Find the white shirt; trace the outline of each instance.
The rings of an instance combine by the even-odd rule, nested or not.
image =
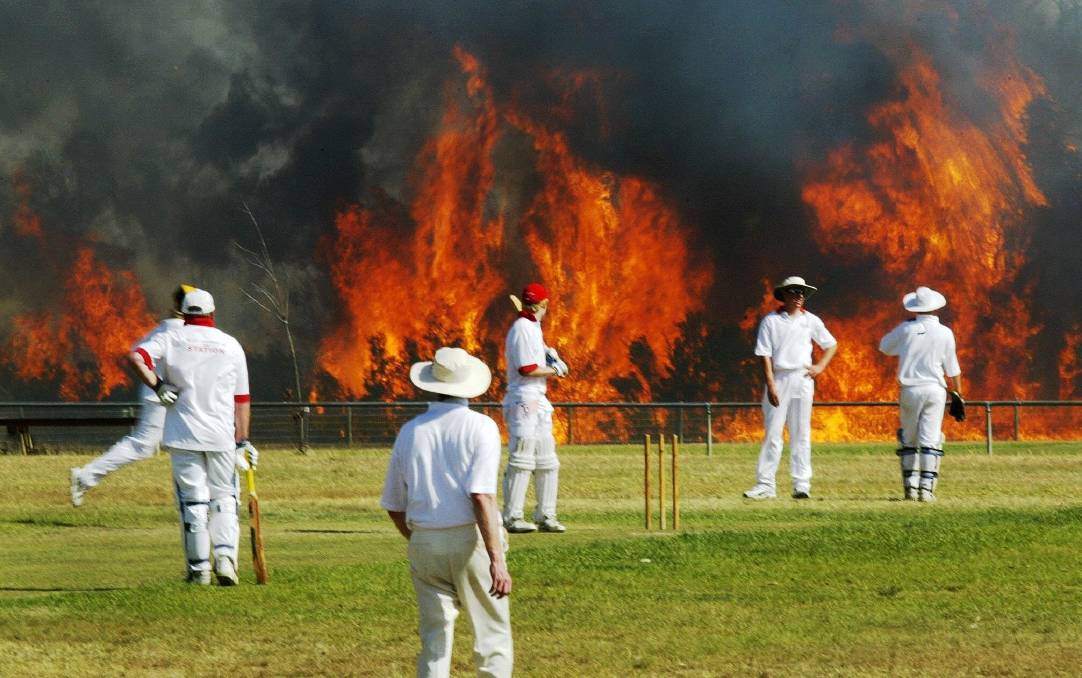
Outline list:
[[[160,321],[158,325],[136,342],[135,347],[147,342],[155,336],[183,326],[184,322],[182,318],[167,318]],[[139,393],[140,400],[150,401],[155,404],[160,404],[157,394],[150,388],[143,384]]]
[[[497,424],[490,418],[468,408],[466,399],[455,399],[430,403],[428,411],[406,423],[396,438],[387,472],[380,505],[387,511],[404,512],[408,523],[416,527],[438,529],[472,524],[476,521],[470,494],[496,494],[500,461],[501,441]]]
[[[944,375],[952,377],[962,374],[956,354],[955,336],[949,328],[941,324],[937,315],[921,314],[910,320],[900,324],[882,338],[878,349],[885,354],[899,356],[898,380],[902,386],[932,385],[946,386]]]
[[[235,402],[247,400],[249,395],[248,373],[244,351],[235,339],[217,328],[198,325],[184,325],[156,335],[137,347],[150,356],[162,378],[179,389],[178,401],[167,410],[162,443],[167,446],[186,450],[205,451],[233,450],[235,445]]]
[[[506,338],[505,349],[507,384],[506,399],[511,400],[534,397],[543,397],[547,391],[546,376],[524,376],[519,373],[519,368],[530,365],[546,366],[545,345],[540,323],[520,316],[512,325]]]
[[[810,367],[812,363],[812,344],[813,340],[821,349],[828,349],[836,345],[837,341],[826,328],[822,320],[817,316],[807,311],[802,311],[792,316],[782,309],[771,313],[764,317],[759,326],[754,355],[772,358],[772,365],[775,370],[792,370]]]

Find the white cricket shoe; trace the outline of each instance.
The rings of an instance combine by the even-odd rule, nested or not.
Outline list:
[[[207,586],[211,584],[211,572],[208,570],[193,570],[188,572],[186,581],[191,584]]]
[[[768,485],[758,484],[743,493],[743,497],[757,500],[772,499],[776,497],[776,490]]]
[[[537,528],[540,532],[559,533],[564,533],[568,529],[555,518],[546,516],[543,520],[538,523]]]
[[[919,501],[921,502],[932,503],[937,501],[935,494],[930,490],[921,489],[919,493]]]
[[[530,533],[538,531],[538,526],[521,518],[516,518],[514,519],[505,521],[505,529],[510,533]]]
[[[216,558],[214,569],[219,586],[233,586],[237,585],[239,581],[235,566],[231,558],[227,557]]]
[[[904,494],[904,500],[910,501],[914,501],[918,499],[919,493],[918,488],[914,487],[906,487]]]
[[[70,492],[71,502],[74,507],[79,507],[83,502],[83,498],[86,492],[89,488],[82,481],[80,475],[81,467],[74,467],[70,469]]]

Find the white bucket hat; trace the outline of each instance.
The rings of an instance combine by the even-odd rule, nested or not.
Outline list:
[[[444,347],[437,350],[432,361],[419,362],[412,365],[410,372],[410,378],[413,384],[424,391],[457,397],[470,398],[478,396],[487,391],[491,383],[491,373],[489,368],[479,359],[472,356],[462,348]]]
[[[925,313],[937,310],[945,306],[947,302],[945,297],[940,293],[930,288],[924,286],[920,286],[913,292],[906,294],[903,298],[903,306],[908,311],[916,313]]]
[[[796,276],[791,276],[786,278],[774,288],[774,297],[779,301],[784,301],[782,294],[782,290],[793,287],[802,288],[805,292],[805,298],[810,297],[813,293],[817,291],[816,287],[808,285],[802,277]]]
[[[186,293],[181,305],[181,312],[186,315],[209,315],[215,311],[214,299],[210,293],[201,289],[194,289]]]

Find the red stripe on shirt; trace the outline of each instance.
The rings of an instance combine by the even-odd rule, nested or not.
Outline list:
[[[534,322],[538,322],[537,321],[535,314],[528,310],[524,309],[518,313],[518,317],[522,318],[526,318]]]
[[[198,316],[186,315],[184,317],[185,325],[192,325],[214,327],[214,319],[210,316]]]
[[[235,395],[234,398],[235,403],[246,403],[251,401],[251,397],[250,394],[246,394],[242,395]]]
[[[153,361],[148,353],[144,348],[138,348],[134,351],[142,357],[144,363],[148,369],[153,370],[154,368]]]
[[[527,376],[539,367],[537,364],[531,364],[529,365],[524,365],[518,369],[519,374],[523,376]]]

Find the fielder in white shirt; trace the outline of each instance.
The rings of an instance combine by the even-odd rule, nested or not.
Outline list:
[[[484,363],[461,349],[444,347],[435,352],[434,360],[413,364],[409,378],[421,390],[439,395],[439,401],[430,403],[428,411],[406,423],[396,437],[380,503],[408,543],[408,554],[419,613],[419,633],[422,647],[417,660],[417,677],[449,677],[455,620],[460,609],[465,610],[473,627],[478,676],[511,676],[513,656],[509,603],[512,581],[505,561],[506,543],[496,503],[501,442],[498,427],[492,419],[468,408],[468,399],[485,393],[491,382],[491,373]]]
[[[525,533],[537,531],[561,533],[567,530],[557,519],[556,509],[558,489],[559,462],[552,427],[553,408],[546,396],[548,377],[566,377],[568,369],[555,350],[545,345],[541,324],[549,306],[549,296],[544,287],[536,282],[524,287],[519,316],[512,325],[506,338],[505,349],[507,389],[503,403],[503,417],[508,430],[509,455],[504,477],[504,524],[509,533]],[[537,503],[533,513],[533,523],[524,519],[524,505],[531,474],[533,478]]]
[[[899,357],[900,409],[899,454],[905,500],[934,501],[944,440],[941,428],[946,402],[948,379],[954,391],[961,392],[961,370],[958,362],[954,333],[931,313],[946,305],[946,297],[934,290],[923,286],[903,296],[903,307],[915,316],[903,322],[882,338],[878,349],[885,354]]]
[[[806,299],[818,289],[809,285],[801,277],[791,276],[774,288],[774,297],[784,304],[783,308],[764,317],[759,326],[755,354],[761,358],[765,382],[762,404],[765,434],[757,465],[757,483],[743,495],[752,499],[771,499],[776,497],[776,474],[782,454],[784,427],[788,425],[790,440],[791,473],[793,486],[792,498],[805,499],[810,497],[812,473],[811,456],[811,417],[815,378],[823,372],[837,351],[837,343],[820,318],[804,309]],[[812,345],[813,341],[823,352],[819,362],[812,363]]]
[[[205,585],[211,583],[211,566],[220,585],[229,586],[239,583],[237,573],[239,482],[235,467],[256,466],[259,454],[248,441],[251,405],[245,352],[234,338],[214,327],[214,299],[207,291],[197,289],[185,295],[182,307],[184,326],[153,337],[138,346],[128,358],[142,381],[153,389],[167,409],[162,442],[169,451],[182,528],[188,582]]]
[[[166,412],[157,395],[149,388],[144,386],[140,388],[141,405],[138,420],[130,433],[117,442],[105,452],[84,466],[70,468],[70,482],[71,501],[74,507],[81,506],[85,493],[97,485],[109,474],[133,462],[149,458],[155,454],[161,441]],[[149,341],[152,337],[184,325],[180,308],[185,294],[197,288],[181,283],[173,293],[173,317],[164,319],[152,330],[139,340],[136,345]]]

